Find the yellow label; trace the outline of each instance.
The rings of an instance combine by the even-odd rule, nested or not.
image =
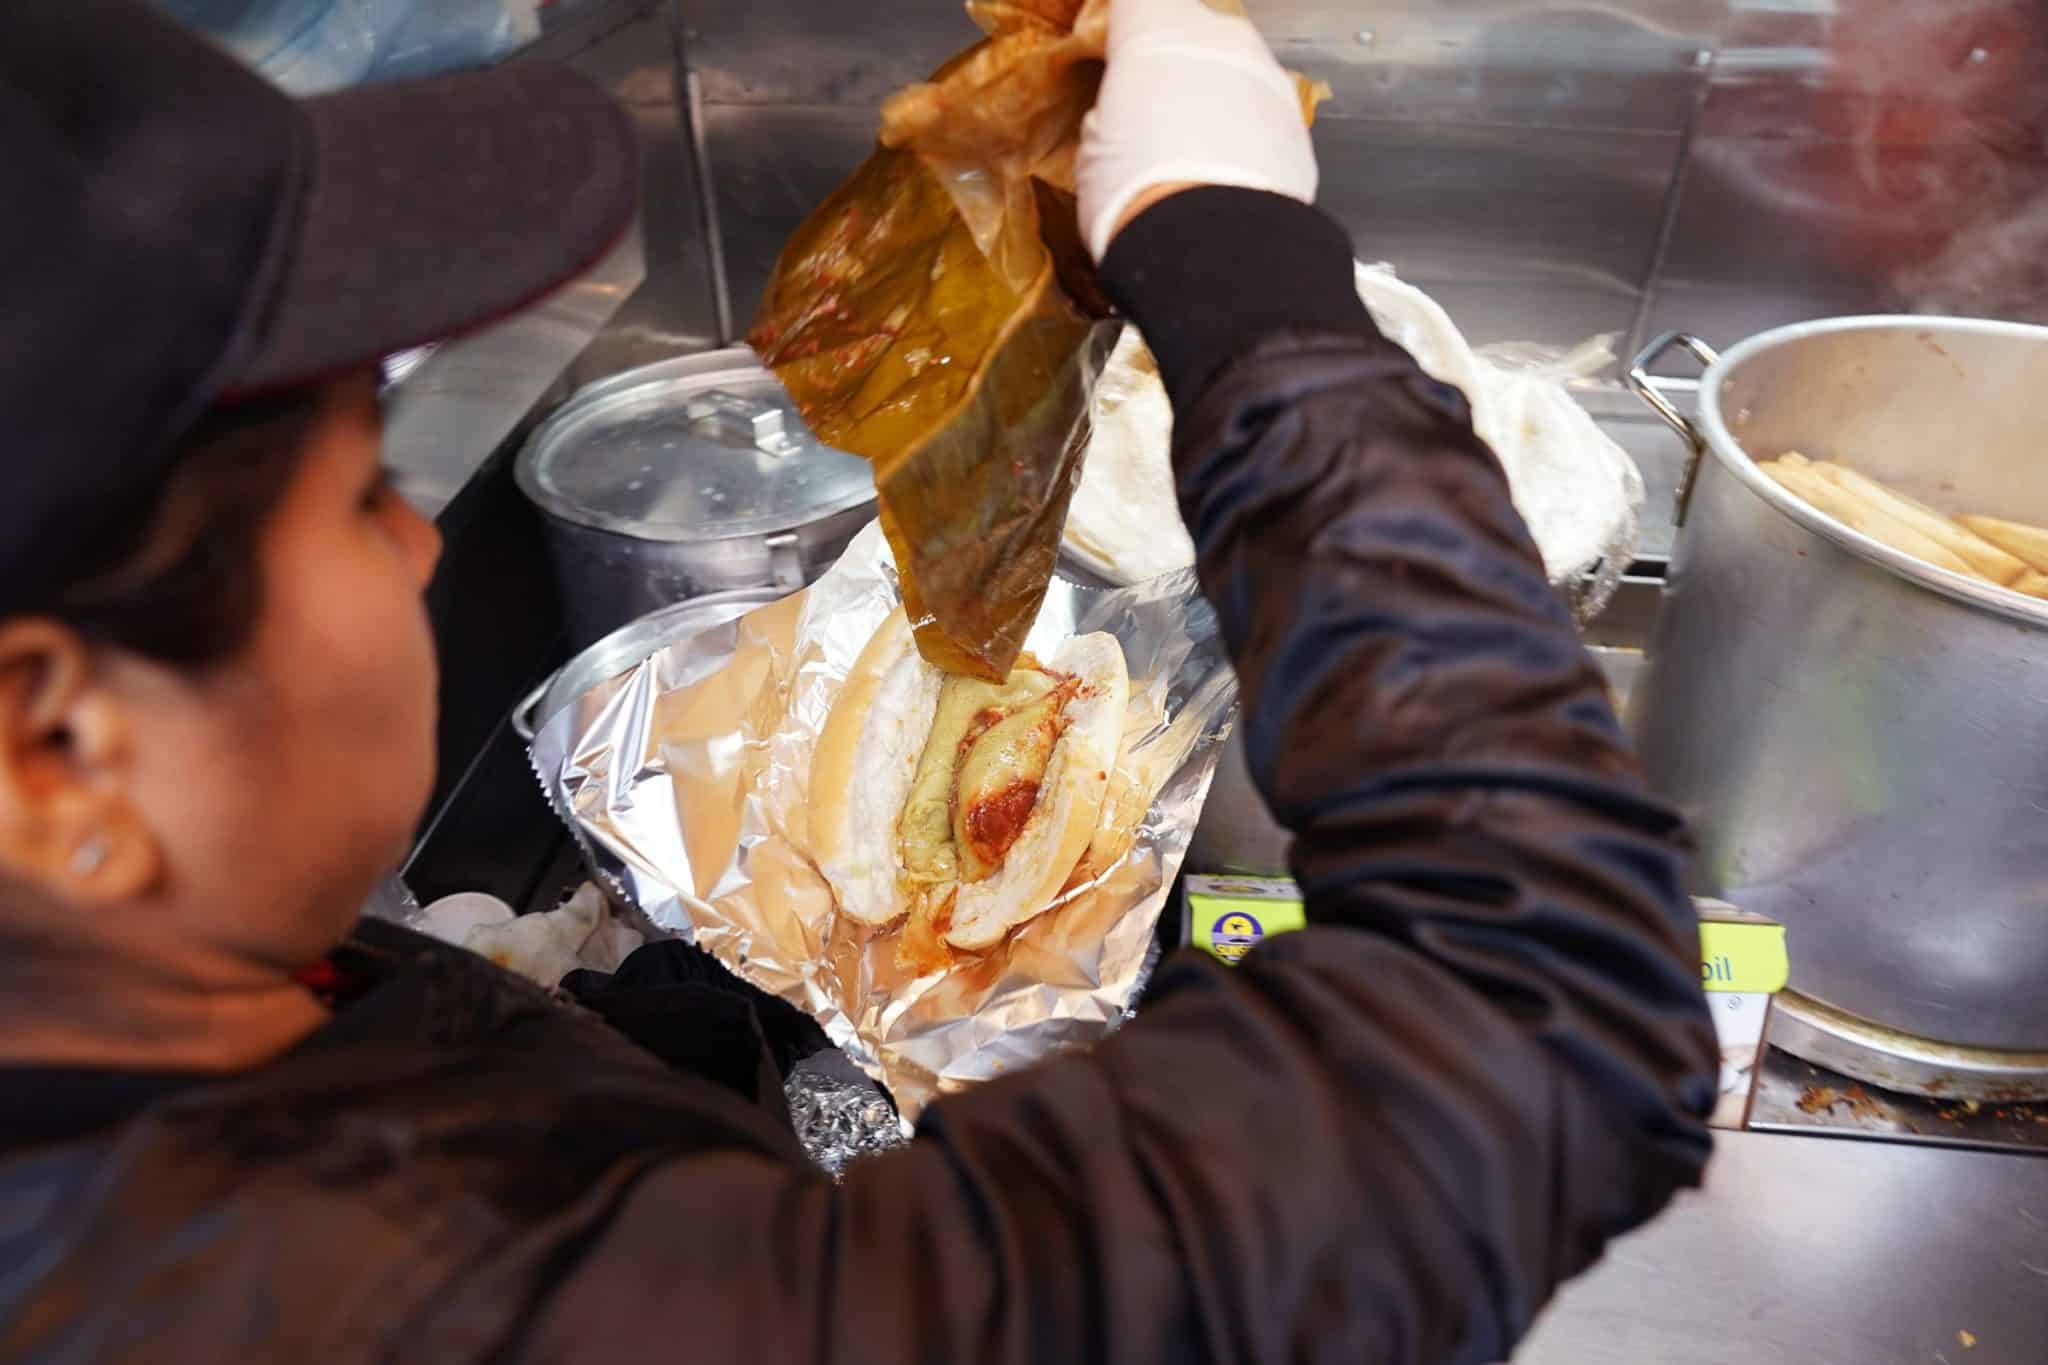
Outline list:
[[[1700,924],[1702,981],[1705,991],[1718,993],[1771,994],[1784,989],[1790,973],[1784,926],[1773,923],[1745,922],[1724,922],[1707,919]]]
[[[1716,911],[1702,907],[1707,912],[1700,925],[1702,983],[1708,993],[1772,995],[1785,987],[1790,971],[1784,926],[1756,917],[1714,918]],[[1260,882],[1236,887],[1253,895],[1221,895],[1192,891],[1188,896],[1190,943],[1233,965],[1266,937],[1306,927],[1302,901],[1274,894],[1276,884]],[[1212,884],[1223,879],[1204,879]]]
[[[1260,899],[1189,894],[1190,941],[1224,962],[1235,965],[1254,947],[1270,935],[1303,929],[1306,922],[1300,900]]]

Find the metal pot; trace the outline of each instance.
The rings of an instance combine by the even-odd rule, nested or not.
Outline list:
[[[537,430],[518,458],[515,474],[522,490],[542,510],[573,643],[587,643],[660,607],[709,593],[766,585],[792,592],[821,575],[874,514],[873,472],[864,460],[820,444],[806,429],[778,380],[744,347],[676,358],[623,373],[584,389]]]
[[[2048,849],[2048,604],[1934,568],[1841,526],[1764,476],[1753,461],[1793,451],[1840,460],[1940,508],[2048,523],[2048,328],[1956,319],[1872,316],[1803,324],[1763,333],[1719,357],[1690,336],[1663,337],[1640,356],[1630,382],[1693,443],[1696,471],[1681,484],[1680,531],[1631,722],[1651,782],[1691,817],[1699,844],[1698,889],[1782,920],[1790,930],[1793,1014],[1821,1060],[1897,1084],[1956,1094],[1971,1075],[2002,1074],[2013,1094],[2048,1077]],[[1695,425],[1650,388],[1648,368],[1674,344],[1707,360]],[[1886,1053],[1919,1060],[1904,1072],[1874,1065]]]

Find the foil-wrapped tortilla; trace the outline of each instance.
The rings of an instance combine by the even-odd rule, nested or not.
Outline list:
[[[931,969],[899,962],[900,925],[877,931],[837,913],[830,887],[808,854],[810,761],[836,696],[869,638],[901,601],[894,564],[879,528],[870,526],[826,575],[803,593],[663,648],[572,702],[541,724],[530,754],[544,788],[612,892],[635,903],[658,928],[692,939],[750,982],[813,1013],[833,1042],[889,1091],[907,1118],[938,1096],[1103,1035],[1119,1021],[1143,978],[1154,929],[1190,840],[1234,709],[1235,684],[1210,610],[1188,572],[1123,590],[1096,590],[1055,578],[1026,641],[1037,652],[1074,635],[1103,630],[1117,637],[1130,671],[1131,703],[1111,792],[1137,813],[1131,845],[997,947]]]

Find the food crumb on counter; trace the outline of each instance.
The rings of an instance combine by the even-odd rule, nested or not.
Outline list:
[[[1960,1344],[1965,1350],[1974,1350],[1977,1344],[1977,1338],[1974,1333],[1967,1330],[1958,1330],[1957,1337]]]
[[[1883,1117],[1884,1110],[1858,1085],[1852,1085],[1845,1091],[1826,1086],[1807,1086],[1796,1104],[1802,1112],[1814,1115],[1831,1112],[1839,1105],[1847,1105],[1855,1118],[1872,1119]]]
[[[1839,1098],[1839,1094],[1831,1087],[1808,1086],[1803,1091],[1796,1105],[1803,1113],[1816,1114],[1831,1110]]]

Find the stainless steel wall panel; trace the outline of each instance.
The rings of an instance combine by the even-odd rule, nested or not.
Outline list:
[[[1403,269],[1403,276],[1425,290],[1447,310],[1473,345],[1524,341],[1567,348],[1602,333],[1615,333],[1617,354],[1623,348],[1640,303],[1635,290],[1595,290],[1578,281],[1559,283],[1476,282],[1428,279]],[[1357,246],[1362,259],[1378,259],[1369,242],[1360,241]]]
[[[1669,187],[1727,0],[1625,0],[1597,6],[1561,5],[1551,0],[1387,0],[1369,7],[1302,0],[1252,0],[1251,9],[1283,59],[1331,83],[1336,93],[1317,126],[1326,206],[1353,230],[1363,256],[1389,259],[1418,283],[1462,289],[1476,338],[1575,341],[1587,331],[1628,329],[1651,271]],[[705,99],[704,123],[735,315],[745,325],[784,236],[868,152],[878,101],[903,83],[919,78],[975,36],[956,0],[902,0],[882,11],[823,0],[699,0],[685,8],[686,49]]]
[[[641,212],[648,271],[646,280],[570,370],[572,382],[579,385],[634,366],[714,346],[717,332],[708,259],[689,144],[671,113],[634,107],[631,111],[640,135],[644,182]]]
[[[1853,137],[1880,142],[1940,140],[1983,122],[2038,117],[2048,99],[2048,86],[2039,79],[2048,55],[2048,8],[2038,0],[1732,0],[1723,43],[1712,72],[1717,118],[1744,112],[1752,101],[1727,95],[1769,95],[1783,99],[1777,127],[1709,125],[1709,131],[1798,136]]]
[[[1636,311],[1636,284],[1647,271],[1660,211],[1662,182],[1678,146],[1674,137],[1452,127],[1413,128],[1332,119],[1318,132],[1326,163],[1371,166],[1371,184],[1325,169],[1323,204],[1350,227],[1362,258],[1391,261],[1407,278],[1445,292],[1446,303],[1477,341],[1534,340],[1567,344],[1599,331],[1627,329]],[[748,106],[711,106],[705,113],[735,308],[742,324],[751,317],[783,239],[872,149],[874,114],[861,108]]]
[[[727,272],[738,330],[743,334],[750,323],[785,238],[873,149],[877,118],[871,109],[835,106],[709,105],[704,111],[719,218],[725,235]]]
[[[1670,250],[1656,271],[1654,312],[1664,321],[1677,308],[1723,316],[1730,326],[1758,316],[1777,323],[1832,312],[1918,310],[2033,319],[2048,313],[2048,102],[2048,5],[2039,0],[1735,0],[1683,179]]]
[[[1391,262],[1418,281],[1575,283],[1596,293],[1637,290],[1649,272],[1669,180],[1681,145],[1677,135],[1448,125],[1404,125],[1332,118],[1318,124],[1316,139],[1323,166],[1321,203],[1350,228],[1362,254]]]
[[[2048,300],[2039,263],[2048,244],[2048,163],[2008,156],[1978,143],[1874,144],[1837,140],[1706,137],[1693,142],[1670,243],[1657,272],[1656,287],[1710,288],[1765,297],[1792,296],[1848,311],[1949,310],[2024,318],[2040,316]]]
[[[1747,138],[1701,138],[1692,145],[1672,235],[1658,271],[1658,283],[1812,293],[1815,297],[1865,293],[1875,299],[1884,280],[1873,239],[1913,231],[1910,222],[1872,220],[1864,211],[1865,165],[1854,144]],[[1871,242],[1867,253],[1856,244]]]
[[[1282,50],[1281,56],[1289,65],[1330,85],[1334,96],[1320,110],[1324,117],[1367,118],[1398,122],[1465,123],[1504,126],[1676,132],[1683,128],[1694,104],[1700,79],[1688,51],[1683,65],[1644,71],[1565,71],[1518,67],[1412,66],[1394,63],[1347,64],[1315,51]]]
[[[646,261],[646,279],[569,371],[570,382],[578,385],[620,370],[713,345],[716,330],[706,238],[702,228],[698,178],[678,103],[677,43],[669,6],[664,2],[570,57],[570,64],[601,83],[630,114],[639,135],[642,158],[641,234]]]
[[[1637,0],[1623,4],[1568,6],[1545,0],[1504,0],[1456,4],[1409,0],[1363,6],[1296,0],[1255,0],[1250,8],[1283,61],[1330,83],[1335,94],[1327,112],[1339,117],[1677,132],[1685,127],[1724,9],[1723,0]]]
[[[1282,59],[1332,83],[1337,116],[1678,130],[1683,126],[1701,51],[1713,47],[1726,0],[1627,0],[1601,5],[1565,5],[1553,0],[1383,0],[1369,6],[1313,0],[1251,0],[1249,8]],[[693,0],[686,10],[692,55],[710,103],[874,104],[900,85],[922,77],[976,36],[957,0],[895,0],[885,8],[846,4],[841,0]]]
[[[1803,290],[1795,286],[1772,287],[1758,284],[1685,285],[1661,283],[1653,287],[1638,341],[1673,330],[1689,331],[1721,349],[1764,330],[1798,321],[1883,310],[1868,293],[1845,289],[1835,292]]]
[[[1565,67],[1588,63],[1641,64],[1640,52],[1670,44],[1696,44],[1715,42],[1729,23],[1729,0],[1373,0],[1246,0],[1246,9],[1273,43],[1310,42],[1335,45],[1365,31],[1376,35],[1376,46],[1390,57],[1413,61],[1436,60],[1471,65],[1477,56],[1508,51],[1526,63]]]
[[[1317,132],[1327,205],[1352,231],[1362,257],[1386,259],[1442,297],[1476,340],[1568,341],[1597,330],[1644,331],[1686,318],[1726,341],[1739,330],[1822,314],[1959,301],[1979,311],[2026,317],[2048,309],[2048,281],[2027,276],[2026,259],[2048,257],[2048,115],[2048,5],[2038,0],[1393,0],[1249,0],[1281,57],[1335,88]],[[940,63],[975,35],[956,0],[897,0],[884,8],[824,0],[692,0],[684,10],[690,57],[708,106],[704,118],[737,321],[749,318],[783,237],[868,151],[879,99]],[[1989,202],[2033,225],[1989,244],[1997,268],[1936,256],[1948,239],[1984,233]]]
[[[873,106],[898,87],[921,78],[979,36],[958,0],[889,0],[885,3],[856,3],[849,0],[684,0],[684,22],[690,62],[701,78],[707,104],[833,104]]]

